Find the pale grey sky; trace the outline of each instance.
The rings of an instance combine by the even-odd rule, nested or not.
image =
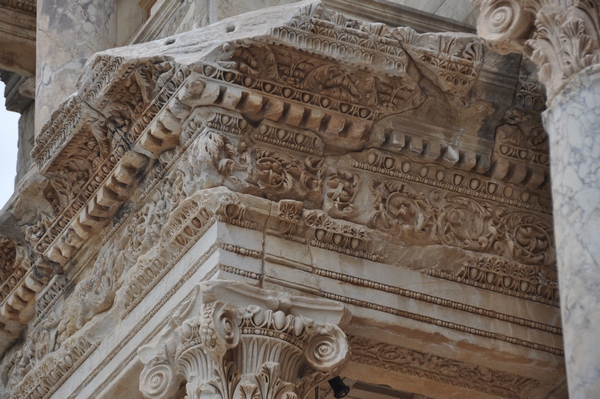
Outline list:
[[[13,193],[14,189],[14,180],[16,173],[17,147],[18,139],[18,120],[20,115],[14,112],[10,112],[5,109],[4,98],[4,83],[0,82],[0,91],[1,97],[0,104],[0,209],[2,208]]]

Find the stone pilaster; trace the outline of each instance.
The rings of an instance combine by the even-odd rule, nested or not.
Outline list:
[[[117,43],[116,10],[117,1],[91,0],[78,1],[52,0],[38,0],[37,9],[37,35],[36,39],[37,77],[35,124],[36,136],[40,131],[42,127],[49,119],[52,112],[72,94],[76,92],[77,78],[88,58],[99,51],[114,47]]]
[[[148,345],[139,349],[138,354],[145,366],[140,377],[140,390],[147,399],[164,399],[172,397],[179,391],[182,382],[186,382],[185,390],[188,398],[197,399],[206,395],[216,398],[229,399],[236,398],[289,399],[302,398],[315,386],[336,376],[349,360],[350,353],[346,336],[337,324],[345,322],[346,314],[342,305],[325,300],[296,297],[272,291],[262,290],[245,284],[228,281],[203,282],[187,301],[183,303],[160,336]]]
[[[520,52],[526,54],[538,65],[540,81],[546,86],[550,108],[545,112],[544,125],[550,136],[550,146],[554,219],[561,296],[561,309],[564,332],[566,363],[570,397],[574,399],[595,397],[600,389],[600,349],[597,344],[600,327],[600,226],[600,181],[598,170],[600,151],[600,41],[598,0],[554,1],[529,0],[518,1],[476,0],[481,12],[478,24],[479,33],[492,47],[501,52]]]

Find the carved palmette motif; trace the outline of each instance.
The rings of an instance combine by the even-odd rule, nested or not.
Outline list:
[[[557,305],[559,298],[557,281],[547,276],[543,268],[535,267],[528,267],[510,262],[492,258],[480,258],[476,260],[467,263],[458,275],[462,282],[468,283],[477,283],[481,285],[485,284],[498,290],[519,296],[530,298],[537,301]]]
[[[372,242],[365,228],[360,225],[333,219],[321,211],[314,210],[304,212],[304,223],[309,227],[308,232],[308,243],[313,246],[361,258],[377,261],[384,260],[381,255],[374,253]]]
[[[211,291],[222,289],[224,283],[232,286],[223,289],[243,294],[273,296],[272,292],[217,281],[202,284],[202,303],[198,304],[194,294],[180,308],[172,318],[171,327],[161,335],[157,346],[151,345],[140,348],[138,353],[145,366],[140,378],[140,389],[147,399],[159,399],[171,397],[177,390],[182,381],[186,381],[186,392],[189,398],[197,399],[207,395],[225,399],[242,398],[292,399],[304,397],[311,388],[337,374],[348,360],[349,350],[345,335],[338,326],[330,324],[319,324],[304,316],[266,307],[264,303],[243,306],[219,300]]]
[[[280,231],[285,237],[289,237],[296,233],[301,222],[303,203],[298,201],[290,200],[282,200],[278,202],[278,208],[279,212],[278,217],[279,220],[278,225]]]

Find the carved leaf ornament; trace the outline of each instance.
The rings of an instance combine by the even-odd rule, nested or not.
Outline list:
[[[338,326],[331,324],[319,324],[306,317],[275,309],[265,308],[264,304],[241,306],[219,300],[210,294],[210,288],[220,284],[224,285],[232,283],[219,281],[201,284],[203,301],[199,306],[195,305],[197,293],[179,308],[171,320],[171,328],[164,332],[157,342],[140,348],[138,353],[145,366],[140,378],[140,389],[147,399],[164,399],[172,397],[178,390],[181,383],[185,381],[188,399],[204,397],[227,399],[288,399],[303,398],[313,387],[337,374],[349,359],[350,353],[346,336]],[[252,295],[263,290],[252,289]]]
[[[587,67],[600,62],[600,19],[597,1],[591,0],[474,0],[473,4],[481,10],[478,22],[478,32],[493,48],[502,53],[516,52],[526,54],[539,68],[539,79],[546,87],[550,101],[571,77]]]

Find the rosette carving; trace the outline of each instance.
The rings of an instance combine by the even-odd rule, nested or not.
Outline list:
[[[314,386],[338,374],[351,356],[346,336],[339,326],[328,323],[320,323],[308,316],[323,317],[327,320],[344,319],[345,312],[342,305],[328,301],[295,297],[285,294],[262,290],[240,283],[220,281],[201,283],[201,295],[184,304],[186,311],[177,311],[161,335],[152,343],[137,351],[145,366],[140,378],[140,389],[147,399],[166,399],[175,394],[185,380],[188,398],[211,397],[225,399],[294,399],[305,396]],[[300,313],[307,308],[312,313],[306,317]]]

